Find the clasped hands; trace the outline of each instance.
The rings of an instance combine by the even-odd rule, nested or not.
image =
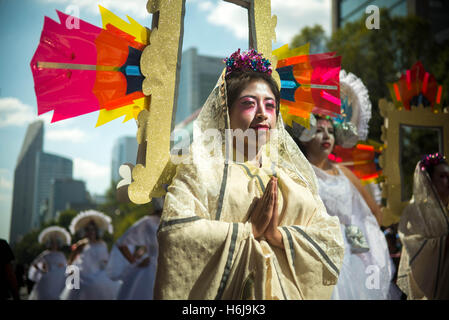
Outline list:
[[[278,207],[277,184],[278,179],[275,177],[271,177],[261,198],[256,198],[249,215],[252,226],[253,234],[256,239],[260,239],[263,235],[268,242],[268,243],[279,248],[284,248],[281,234],[277,227],[278,227],[279,221]]]

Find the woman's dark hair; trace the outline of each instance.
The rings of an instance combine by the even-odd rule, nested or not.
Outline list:
[[[227,102],[228,108],[230,108],[241,93],[248,84],[254,80],[260,79],[265,81],[269,86],[275,97],[276,103],[276,114],[279,115],[280,103],[280,91],[277,84],[273,78],[269,75],[265,73],[249,71],[241,72],[236,71],[226,76]]]
[[[431,179],[432,179],[433,173],[435,171],[435,167],[441,164],[444,164],[449,165],[446,159],[442,159],[437,163],[430,163],[424,166],[424,167],[428,174]]]

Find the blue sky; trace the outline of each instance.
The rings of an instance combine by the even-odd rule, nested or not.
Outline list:
[[[124,19],[128,15],[148,28],[151,24],[151,15],[146,12],[146,0],[101,0],[0,0],[0,36],[1,42],[0,75],[0,238],[8,239],[11,209],[14,171],[18,155],[21,148],[28,124],[39,118],[45,121],[44,151],[73,159],[74,165],[74,178],[85,180],[90,194],[103,194],[109,185],[112,146],[117,138],[124,135],[135,136],[137,128],[134,119],[125,123],[118,119],[95,129],[98,112],[50,124],[51,112],[37,118],[37,111],[33,80],[29,64],[38,45],[45,15],[57,21],[55,9],[72,14],[74,8],[79,11],[80,18],[97,26],[101,26],[98,4],[102,5]],[[244,9],[220,0],[187,0],[183,49],[197,47],[200,54],[221,57],[227,56],[238,48],[247,49],[247,17]],[[330,0],[272,0],[272,14],[277,15],[278,21],[276,29],[277,41],[273,43],[273,48],[289,43],[291,39],[302,27],[320,23],[329,35],[330,29]]]

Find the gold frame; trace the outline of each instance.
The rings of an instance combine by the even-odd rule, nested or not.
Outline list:
[[[411,110],[400,110],[394,106],[394,104],[382,98],[379,102],[380,113],[384,118],[381,138],[386,146],[381,155],[379,161],[380,166],[382,167],[385,180],[381,185],[382,189],[382,198],[386,199],[386,206],[382,208],[383,216],[382,226],[389,226],[398,223],[403,210],[408,205],[409,201],[402,201],[401,193],[402,191],[401,186],[400,165],[399,161],[400,157],[400,125],[404,125],[430,127],[441,127],[443,132],[443,148],[446,158],[449,153],[449,117],[448,108],[445,108],[443,113],[433,113],[430,108],[425,108],[421,105],[417,107],[411,107]]]
[[[147,96],[151,96],[149,110],[144,110],[139,113],[137,121],[138,128],[137,137],[139,148],[137,159],[137,164],[132,170],[132,182],[125,178],[117,190],[118,199],[130,200],[137,204],[149,203],[152,197],[162,197],[165,193],[163,184],[168,184],[174,175],[176,167],[170,160],[170,135],[173,128],[173,120],[176,110],[176,105],[183,35],[185,7],[185,0],[148,0],[147,5],[147,11],[153,15],[153,21],[149,44],[143,51],[141,61],[141,73],[146,77],[143,83],[143,93]],[[272,58],[272,41],[275,37],[276,16],[271,16],[271,0],[224,0],[248,9],[249,47],[256,49],[266,57],[272,60],[272,65],[276,67],[276,62]],[[278,72],[273,72],[273,77],[279,82]]]

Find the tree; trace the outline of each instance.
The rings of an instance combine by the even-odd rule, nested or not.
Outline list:
[[[428,71],[434,74],[439,83],[447,82],[445,75],[449,66],[449,53],[446,45],[438,45],[433,38],[429,22],[415,16],[391,17],[387,9],[381,9],[380,14],[381,28],[368,30],[365,25],[365,16],[356,22],[347,23],[344,27],[333,33],[327,44],[329,51],[335,51],[342,56],[342,68],[360,77],[368,89],[372,105],[372,117],[370,123],[369,139],[380,141],[381,127],[383,120],[379,113],[378,104],[379,99],[384,98],[391,100],[387,82],[396,82],[399,78],[400,74],[411,68],[414,63],[420,60]]]
[[[24,264],[30,265],[32,262],[45,248],[44,246],[38,243],[38,236],[41,230],[42,229],[38,229],[32,231],[28,233],[15,245],[13,249],[15,257],[15,263],[19,265],[26,265]]]
[[[418,17],[412,16],[399,17],[390,15],[387,9],[380,9],[380,29],[367,29],[365,23],[365,16],[356,21],[348,23],[334,33],[327,39],[323,29],[318,25],[303,28],[292,40],[291,46],[296,47],[311,42],[311,53],[318,53],[322,47],[327,51],[336,51],[338,55],[342,56],[342,69],[353,73],[360,78],[368,89],[372,105],[372,116],[370,122],[369,138],[380,142],[382,119],[378,107],[379,99],[386,98],[391,101],[387,83],[396,82],[401,74],[412,67],[414,63],[420,60],[428,72],[433,74],[439,83],[443,85],[444,91],[443,97],[444,101],[443,105],[447,105],[449,94],[449,78],[447,74],[449,67],[449,41],[439,45],[434,39],[429,22]],[[325,45],[320,47],[324,40]]]
[[[321,25],[315,25],[312,27],[307,26],[302,29],[299,34],[294,37],[291,43],[292,48],[301,46],[307,43],[310,43],[310,53],[314,54],[315,53],[321,53],[327,51],[326,44],[328,40],[325,34],[325,32]]]
[[[98,210],[103,212],[111,217],[114,228],[114,234],[110,241],[114,242],[133,224],[138,220],[144,216],[152,213],[153,209],[151,203],[141,205],[135,204],[131,202],[127,203],[122,203],[117,200],[116,195],[116,187],[112,182],[109,188],[106,193],[106,202],[103,204],[98,206]]]
[[[59,216],[57,221],[57,225],[58,225],[68,230],[69,230],[69,227],[72,220],[78,213],[76,210],[72,209],[68,209],[63,211],[59,214]]]

